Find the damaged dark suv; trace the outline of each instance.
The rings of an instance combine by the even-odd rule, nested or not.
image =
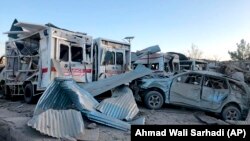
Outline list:
[[[166,78],[156,79],[158,78],[143,79],[141,80],[142,84],[139,86],[139,90],[138,94],[140,95],[141,99],[148,109],[157,109],[161,108],[164,103],[178,105],[200,109],[202,110],[220,114],[224,120],[236,120],[245,119],[248,113],[249,107],[249,102],[250,94],[248,86],[243,82],[236,80],[230,78],[218,73],[206,71],[193,71],[189,72],[185,72],[174,76],[170,78]]]

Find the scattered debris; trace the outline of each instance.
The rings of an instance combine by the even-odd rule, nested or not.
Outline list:
[[[132,126],[133,125],[145,125],[145,117],[140,117],[130,122]]]
[[[24,106],[23,104],[20,105],[15,108],[20,108]]]
[[[228,125],[228,123],[219,119],[209,116],[204,113],[195,113],[194,116],[196,118],[201,122],[208,125]]]
[[[89,124],[88,124],[87,128],[90,129],[96,129],[97,127],[96,123],[91,123]]]
[[[89,119],[98,123],[104,124],[112,127],[126,131],[130,130],[130,123],[120,120],[121,119],[132,120],[139,111],[134,99],[133,94],[130,88],[126,87],[121,87],[114,90],[114,96],[118,97],[114,97],[104,100],[101,105],[90,93],[78,85],[73,79],[55,78],[54,82],[49,85],[44,93],[39,100],[36,106],[34,113],[35,117],[38,116],[48,109],[61,110],[71,109],[75,109],[81,112],[83,116],[85,116]],[[129,77],[127,78],[123,78],[127,80],[121,82],[125,83],[139,77],[140,76],[145,75],[152,72],[144,67],[140,67],[134,71],[130,73],[118,75],[108,78],[107,77],[109,84],[116,84],[114,85],[106,86],[111,89],[117,86],[117,80],[118,76]],[[106,92],[98,90],[99,91],[95,91],[95,94],[99,94],[99,92]],[[106,106],[110,104],[112,106]],[[100,88],[105,88],[104,86]],[[115,77],[115,79],[111,78]],[[143,71],[140,73],[138,72]]]
[[[112,98],[108,98],[104,100],[97,106],[97,110],[109,116],[119,119],[123,120],[124,119],[128,121],[133,119],[135,116],[139,111],[139,110],[135,101],[132,90],[127,86],[122,86],[115,89],[112,94]]]

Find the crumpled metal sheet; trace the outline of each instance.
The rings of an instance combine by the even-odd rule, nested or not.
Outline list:
[[[28,126],[29,126],[44,134],[54,137],[59,138],[64,138],[71,137],[76,138],[76,137],[85,133],[85,130],[83,121],[81,113],[77,111],[73,110],[55,110],[49,109],[42,113],[33,117],[32,119],[28,121]]]
[[[123,121],[106,115],[105,114],[93,111],[94,112],[87,113],[87,115],[88,119],[89,119],[98,123],[99,123],[109,126],[116,128],[121,130],[128,131],[132,128],[131,127],[130,123],[126,122]]]
[[[135,101],[132,90],[127,86],[122,86],[115,89],[112,94],[112,97],[104,100],[97,106],[97,110],[98,110],[108,116],[112,116],[111,117],[123,120],[124,119],[128,121],[133,119],[139,111],[139,110]]]
[[[34,111],[34,115],[37,115],[44,111],[48,109],[61,109],[75,108],[71,106],[76,106],[76,108],[82,112],[95,111],[95,107],[99,104],[93,97],[93,96],[79,86],[73,79],[55,78],[55,79],[47,88],[39,100]]]
[[[139,58],[140,58],[145,55],[150,54],[156,53],[161,51],[160,47],[158,46],[160,45],[153,45],[155,46],[151,46],[144,49],[140,51],[137,51],[136,54],[138,57]]]
[[[64,91],[70,98],[71,100],[77,108],[79,110],[82,112],[96,111],[95,110],[96,107],[99,103],[89,92],[83,89],[72,79],[69,80],[63,80],[63,83],[61,83],[61,87]]]
[[[130,124],[115,118],[113,118],[97,111],[95,109],[99,103],[94,99],[93,95],[90,94],[79,86],[73,79],[57,78],[47,87],[47,89],[46,90],[39,100],[37,104],[34,113],[35,117],[36,116],[49,109],[58,109],[56,110],[74,108],[80,111],[85,115],[91,120],[116,128],[123,130],[130,130]]]
[[[113,76],[108,78],[99,80],[95,82],[85,84],[82,86],[83,88],[94,96],[96,96],[109,90],[116,87],[129,82],[133,80],[149,74],[153,72],[153,71],[149,69],[142,65],[138,65],[135,70],[134,70],[130,72],[118,75]]]
[[[48,109],[53,109],[64,110],[68,108],[68,107],[72,107],[73,104],[71,100],[61,87],[60,84],[62,82],[54,80],[51,84],[50,84],[44,92],[42,96],[40,98],[38,102],[34,111],[34,115],[37,115],[43,112]]]

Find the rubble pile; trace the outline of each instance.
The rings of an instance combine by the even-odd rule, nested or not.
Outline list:
[[[37,104],[35,109],[33,118],[28,122],[28,126],[32,127],[42,133],[53,137],[60,138],[66,138],[68,137],[76,139],[85,140],[97,140],[97,138],[91,138],[85,136],[85,129],[83,120],[82,116],[92,121],[112,127],[129,132],[131,124],[145,124],[145,118],[143,117],[133,120],[139,111],[137,105],[133,96],[132,90],[128,87],[123,85],[119,86],[132,80],[151,73],[150,70],[142,66],[138,66],[134,71],[120,75],[118,75],[101,80],[107,83],[99,83],[99,85],[104,85],[102,84],[109,85],[101,90],[99,86],[95,83],[94,85],[89,83],[82,87],[76,83],[73,79],[60,78],[56,78],[47,88],[39,100]],[[106,91],[113,89],[113,94],[111,98],[104,99],[100,104],[94,97],[94,95],[98,95]],[[97,137],[97,130],[91,130],[87,132],[92,132]],[[122,77],[127,79],[121,79],[120,83],[116,82]]]

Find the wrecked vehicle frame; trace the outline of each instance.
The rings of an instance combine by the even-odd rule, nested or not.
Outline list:
[[[190,71],[188,72],[184,72],[169,78],[147,78],[137,79],[137,88],[132,87],[136,98],[144,103],[147,108],[152,109],[157,109],[161,108],[163,104],[170,104],[182,106],[189,107],[214,113],[219,114],[225,120],[236,120],[245,119],[248,113],[250,102],[250,94],[248,86],[243,82],[227,77],[225,75],[218,73],[206,71]]]

